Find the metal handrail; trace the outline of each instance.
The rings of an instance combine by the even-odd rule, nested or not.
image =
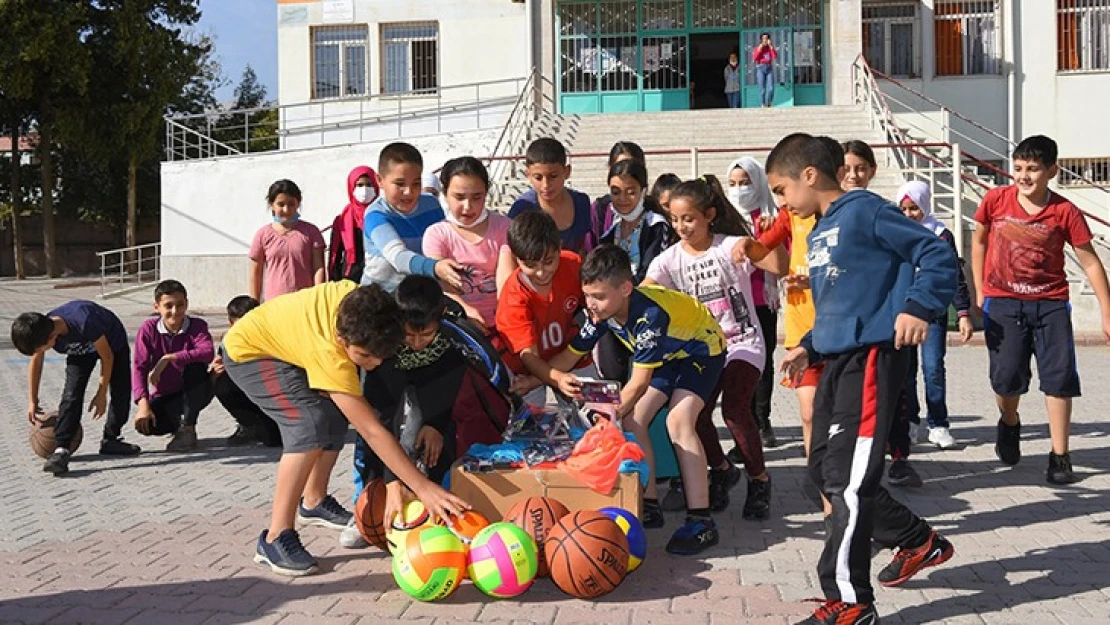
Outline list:
[[[105,298],[130,292],[147,287],[158,282],[160,278],[161,242],[152,243],[104,251],[96,253],[100,261],[101,271],[101,297]],[[153,263],[153,268],[144,268],[147,262]],[[109,285],[115,285],[115,289],[109,289]],[[108,262],[115,259],[119,262]],[[144,279],[149,274],[149,279]]]

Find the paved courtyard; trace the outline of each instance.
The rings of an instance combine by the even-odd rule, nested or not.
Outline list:
[[[662,546],[681,517],[670,515],[667,528],[649,532],[650,552],[644,565],[611,594],[593,603],[572,599],[543,579],[518,600],[495,601],[467,585],[445,602],[425,605],[411,600],[393,585],[388,558],[378,550],[354,551],[339,548],[335,533],[311,527],[302,534],[308,548],[320,561],[322,574],[295,580],[274,576],[251,562],[255,540],[267,521],[277,451],[260,448],[226,449],[221,442],[233,429],[231,418],[216,404],[201,416],[202,450],[191,454],[166,454],[163,439],[142,439],[131,430],[126,438],[143,446],[144,454],[133,459],[104,459],[96,455],[100,426],[85,418],[85,442],[64,479],[49,476],[27,446],[25,358],[12,349],[7,336],[12,317],[25,310],[45,310],[71,298],[95,298],[96,287],[56,288],[60,282],[0,283],[0,383],[5,399],[0,416],[0,623],[269,623],[372,624],[398,622],[437,625],[531,623],[681,624],[792,623],[813,610],[820,593],[813,570],[824,537],[821,520],[801,491],[804,468],[794,397],[778,387],[772,415],[783,445],[767,453],[775,488],[772,519],[762,523],[742,521],[743,485],[733,492],[733,506],[716,518],[722,527],[721,545],[694,559],[667,555]],[[877,589],[877,603],[885,623],[1110,624],[1110,428],[1104,416],[1110,401],[1110,349],[1083,346],[1078,353],[1086,396],[1078,401],[1072,436],[1074,466],[1085,479],[1070,488],[1051,487],[1043,481],[1049,443],[1043,403],[1035,399],[1024,406],[1024,461],[1014,469],[1003,469],[992,454],[995,414],[986,380],[986,354],[982,347],[952,348],[949,357],[949,403],[961,449],[941,452],[917,445],[913,462],[926,481],[922,489],[893,491],[950,538],[957,548],[955,558],[897,589]],[[147,290],[107,302],[133,331],[150,308]],[[47,407],[56,406],[63,379],[62,358],[48,357],[40,397]],[[349,445],[331,482],[341,501],[351,500]],[[204,311],[217,333],[227,325],[219,311]],[[874,572],[890,559],[886,551],[875,556]]]

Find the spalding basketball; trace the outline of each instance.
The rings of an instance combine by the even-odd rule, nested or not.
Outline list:
[[[593,511],[580,511],[560,518],[550,532],[544,547],[552,580],[565,592],[580,599],[592,599],[609,593],[621,583],[626,575],[629,562],[628,540],[616,522],[601,512]]]
[[[355,510],[355,522],[362,536],[368,543],[387,551],[388,547],[384,525],[384,513],[386,497],[386,490],[384,482],[381,478],[375,478],[366,484],[356,503]]]
[[[547,577],[549,568],[544,553],[543,546],[550,530],[558,519],[569,514],[569,510],[561,503],[554,499],[543,497],[531,497],[517,503],[506,513],[504,521],[512,523],[528,532],[539,547],[538,554],[538,570],[537,577]]]
[[[53,412],[36,416],[36,421],[32,426],[29,437],[29,444],[36,455],[47,460],[56,448],[55,429],[58,419],[57,413]],[[72,454],[77,451],[83,441],[83,428],[79,422],[69,445],[69,449]]]

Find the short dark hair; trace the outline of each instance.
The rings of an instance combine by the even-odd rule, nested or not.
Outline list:
[[[403,342],[403,329],[400,318],[400,309],[394,297],[376,283],[356,288],[343,298],[339,306],[336,324],[336,334],[351,345],[361,347],[379,358],[387,358],[394,355]]]
[[[656,179],[651,189],[650,194],[654,198],[658,199],[661,194],[665,192],[673,191],[683,181],[675,173],[664,173]]]
[[[1015,148],[1012,154],[1012,160],[1039,161],[1044,167],[1051,167],[1057,163],[1058,153],[1057,143],[1046,135],[1033,135],[1022,140]]]
[[[252,310],[260,306],[260,302],[256,299],[248,295],[241,295],[235,297],[228,302],[226,309],[229,318],[240,319]]]
[[[619,157],[626,155],[632,159],[646,164],[646,160],[644,150],[636,143],[629,141],[618,141],[612,147],[609,153],[608,164],[611,168],[616,163]]]
[[[20,353],[28,356],[32,355],[41,347],[47,344],[54,329],[54,323],[51,318],[40,313],[22,313],[14,320],[11,327],[11,340],[13,344]]]
[[[408,275],[402,280],[397,288],[395,296],[400,309],[401,319],[404,324],[418,329],[426,327],[442,318],[445,308],[445,297],[442,288],[437,280],[428,276],[416,275]]]
[[[395,142],[387,145],[380,151],[377,171],[382,176],[387,175],[391,168],[397,165],[406,164],[415,164],[423,169],[423,159],[419,150],[411,144],[404,142]]]
[[[823,142],[833,158],[833,161],[838,171],[845,166],[845,151],[841,143],[831,137],[824,135],[815,137],[819,140]]]
[[[606,281],[614,285],[633,280],[633,274],[629,254],[621,248],[612,244],[603,244],[593,249],[586,257],[581,267],[580,274],[581,283],[585,285]]]
[[[464,156],[449,160],[444,165],[440,172],[440,181],[444,194],[448,188],[451,180],[454,176],[468,176],[475,177],[481,180],[488,191],[490,183],[488,171],[484,164],[478,159],[472,156]]]
[[[633,159],[618,162],[610,166],[608,174],[607,182],[611,181],[613,177],[629,177],[636,181],[640,186],[642,190],[646,190],[648,185],[648,175],[647,170],[643,162]]]
[[[154,301],[156,305],[163,296],[175,294],[179,293],[186,298],[188,297],[187,291],[185,287],[180,281],[172,280],[164,280],[158,283],[154,291]]]
[[[568,157],[565,147],[557,139],[544,137],[533,141],[528,147],[525,154],[525,165],[528,166],[536,164],[553,165],[567,165]]]
[[[806,133],[794,133],[783,138],[773,149],[766,160],[766,172],[770,175],[779,175],[797,179],[805,168],[812,167],[835,183],[838,168],[832,154],[823,141]]]
[[[550,253],[561,249],[560,233],[554,219],[549,215],[541,211],[531,211],[520,214],[512,220],[507,235],[508,244],[511,251],[518,260],[531,262],[540,261]]]
[[[850,154],[863,159],[873,168],[877,168],[877,162],[873,150],[866,142],[859,140],[850,140],[842,143],[842,150],[844,155]]]
[[[293,181],[286,179],[281,179],[272,183],[268,190],[267,197],[267,203],[271,204],[276,200],[278,195],[285,194],[295,198],[298,202],[302,201],[302,194],[300,188]]]

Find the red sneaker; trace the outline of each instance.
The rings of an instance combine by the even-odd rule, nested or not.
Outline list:
[[[880,620],[873,605],[865,603],[846,603],[839,601],[826,601],[824,605],[816,610],[814,614],[795,625],[879,625]]]
[[[890,563],[879,573],[878,578],[881,585],[885,587],[892,587],[900,585],[925,568],[942,564],[951,558],[954,553],[953,545],[934,531],[931,531],[929,538],[923,546],[915,549],[899,549]]]

